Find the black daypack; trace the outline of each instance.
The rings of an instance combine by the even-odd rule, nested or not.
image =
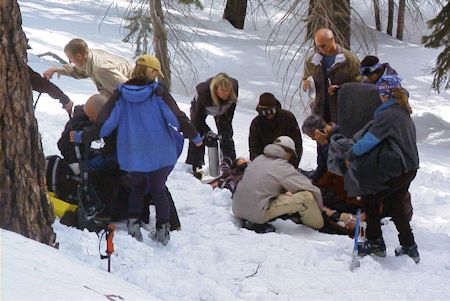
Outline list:
[[[66,161],[57,155],[46,156],[46,178],[47,190],[54,193],[56,197],[65,201],[69,203],[78,205],[77,192],[77,188],[80,182],[76,180],[77,178],[72,170]]]

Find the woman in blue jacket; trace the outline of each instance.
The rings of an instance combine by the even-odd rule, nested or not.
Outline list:
[[[416,142],[416,133],[414,123],[410,116],[412,112],[405,90],[401,86],[401,79],[396,75],[384,75],[376,84],[383,104],[375,110],[373,123],[363,137],[354,144],[349,155],[350,160],[357,159],[357,176],[363,197],[367,201],[366,220],[367,224],[366,235],[367,240],[358,246],[358,252],[360,256],[372,254],[382,257],[386,256],[386,248],[382,235],[380,219],[380,207],[381,203],[388,208],[399,234],[400,247],[396,248],[395,252],[396,256],[407,254],[417,263],[421,261],[409,222],[412,215],[411,197],[408,191],[410,184],[415,177],[419,166],[419,160]],[[359,164],[364,164],[367,168],[362,168]],[[369,170],[367,166],[374,166]]]
[[[117,93],[118,98],[112,111],[100,130],[100,137],[104,137],[111,133],[114,129],[118,127],[117,146],[117,158],[121,169],[129,173],[131,180],[131,189],[128,212],[128,232],[139,241],[143,241],[140,229],[140,219],[144,195],[149,192],[155,203],[156,211],[156,230],[149,237],[166,245],[170,238],[170,225],[169,221],[170,207],[165,183],[177,160],[183,147],[183,136],[180,131],[189,136],[194,143],[201,145],[202,141],[199,135],[190,124],[188,119],[181,112],[174,101],[168,102],[162,87],[155,79],[159,76],[163,77],[159,60],[154,56],[146,54],[138,58],[133,74],[133,78],[124,84],[118,86]]]

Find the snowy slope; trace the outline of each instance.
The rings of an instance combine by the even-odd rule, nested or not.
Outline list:
[[[112,259],[112,276],[105,273],[107,263],[98,258],[98,239],[95,234],[66,227],[56,221],[54,225],[60,244],[60,251],[38,245],[2,229],[2,299],[9,300],[87,300],[106,298],[100,294],[117,294],[128,300],[147,300],[154,297],[166,300],[260,300],[315,299],[410,300],[448,300],[450,295],[446,287],[450,278],[450,148],[450,99],[447,92],[437,96],[429,90],[431,79],[425,70],[430,67],[438,52],[415,45],[396,41],[383,34],[377,34],[378,53],[382,61],[388,61],[405,78],[405,86],[410,92],[418,132],[421,168],[411,188],[415,212],[412,223],[422,260],[418,266],[409,258],[395,258],[393,254],[398,242],[392,221],[382,228],[388,248],[388,257],[383,259],[368,257],[361,260],[361,268],[352,274],[348,269],[353,241],[347,237],[322,234],[288,221],[276,221],[277,232],[261,235],[241,229],[231,212],[231,194],[227,191],[213,190],[187,173],[189,166],[183,164],[186,148],[168,182],[180,215],[182,230],[172,234],[168,245],[164,248],[146,237],[140,244],[121,230],[117,231],[115,238],[116,251]],[[205,11],[196,11],[207,39],[196,43],[204,52],[209,65],[201,70],[200,78],[204,79],[224,70],[240,81],[240,98],[234,121],[237,155],[248,156],[248,128],[260,93],[269,91],[281,98],[282,80],[276,77],[265,51],[267,28],[250,28],[243,31],[236,30],[221,19],[221,8],[217,2],[210,11],[208,0]],[[130,46],[121,42],[120,21],[117,16],[123,6],[113,7],[101,23],[109,2],[88,0],[24,0],[20,2],[24,27],[33,49],[29,51],[30,66],[41,72],[56,62],[42,60],[34,55],[51,50],[64,58],[63,47],[73,37],[83,37],[92,48],[99,47],[132,59]],[[56,142],[68,117],[55,101],[42,94],[36,113],[46,155],[58,153]],[[76,80],[61,76],[52,80],[80,105],[96,90],[90,80]],[[302,168],[313,168],[315,164],[315,144],[305,136]],[[193,89],[188,94],[176,80],[173,93],[181,108],[188,112]],[[60,278],[66,295],[58,288],[48,287]],[[300,123],[304,118],[298,98],[296,111]],[[33,250],[33,256],[20,250]],[[85,289],[84,284],[100,293]]]

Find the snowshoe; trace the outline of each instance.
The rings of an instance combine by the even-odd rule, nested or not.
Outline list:
[[[380,257],[385,257],[386,255],[386,247],[383,238],[377,238],[379,239],[371,240],[367,240],[358,244],[358,255],[360,256],[364,256],[373,254]]]
[[[170,239],[170,224],[168,223],[163,223],[165,224],[157,225],[157,226],[155,230],[150,232],[149,235],[150,238],[155,241],[162,243],[163,245],[167,245]]]
[[[133,237],[140,242],[144,241],[143,240],[143,237],[141,232],[140,229],[141,225],[141,221],[139,219],[135,218],[129,218],[127,222],[128,234],[129,234]]]
[[[395,250],[395,255],[398,256],[407,255],[413,259],[416,264],[418,264],[420,261],[420,256],[418,250],[418,248],[416,244],[412,244],[414,245],[408,247],[404,246],[397,247]]]

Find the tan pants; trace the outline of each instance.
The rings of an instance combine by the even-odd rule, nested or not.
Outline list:
[[[266,213],[266,220],[268,221],[276,218],[285,214],[290,214],[299,213],[302,223],[305,225],[315,229],[319,229],[323,227],[324,223],[322,215],[320,210],[318,206],[312,193],[308,191],[302,191],[292,195],[280,194],[270,205]]]

